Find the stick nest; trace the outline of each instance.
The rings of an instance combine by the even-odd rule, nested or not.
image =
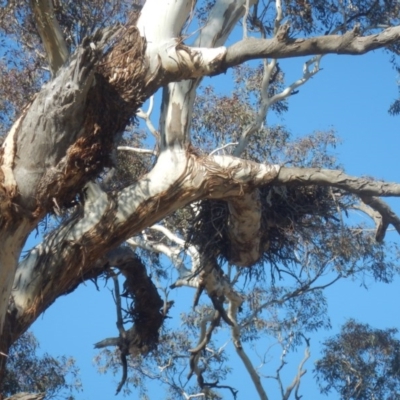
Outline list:
[[[313,236],[317,235],[321,230],[326,229],[325,225],[329,221],[336,225],[340,224],[337,211],[345,207],[334,198],[329,188],[316,186],[300,187],[285,187],[267,186],[260,189],[262,202],[261,239],[260,247],[262,250],[260,256],[259,265],[268,262],[273,266],[294,261],[294,251],[298,245],[300,238],[313,240]],[[203,200],[199,206],[199,212],[193,217],[188,234],[188,243],[197,246],[205,256],[223,261],[230,262],[232,249],[228,233],[228,227],[229,211],[227,202],[216,200]]]

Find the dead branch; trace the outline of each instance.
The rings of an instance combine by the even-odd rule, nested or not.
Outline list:
[[[35,18],[36,26],[45,48],[51,71],[54,76],[64,63],[65,63],[69,56],[69,52],[60,27],[57,20],[54,12],[53,3],[51,0],[31,0],[30,3]]]
[[[306,347],[304,352],[304,356],[300,363],[298,367],[297,373],[292,382],[287,388],[284,395],[282,400],[288,400],[293,390],[294,388],[295,390],[295,396],[296,400],[301,398],[300,397],[298,392],[299,392],[300,385],[302,376],[307,372],[307,371],[303,369],[304,365],[310,357],[311,353],[310,352],[310,339],[303,336],[306,343]]]
[[[371,217],[374,221],[376,225],[376,231],[375,238],[377,242],[382,242],[385,236],[389,224],[392,224],[398,233],[400,234],[400,219],[384,201],[376,197],[365,196],[361,196],[362,203],[360,204],[358,208],[365,213]]]

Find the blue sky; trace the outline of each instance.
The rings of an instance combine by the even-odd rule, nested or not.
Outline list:
[[[389,105],[397,96],[396,73],[390,66],[387,55],[378,51],[361,57],[337,56],[326,56],[321,63],[322,70],[304,86],[300,88],[300,93],[289,98],[289,111],[281,121],[272,116],[268,121],[287,124],[292,133],[300,136],[316,130],[335,128],[343,142],[337,149],[338,158],[350,175],[369,175],[381,179],[400,182],[398,147],[400,143],[399,117],[391,117],[387,112]],[[33,326],[33,330],[41,345],[41,349],[53,355],[67,354],[75,357],[81,370],[84,392],[77,395],[77,400],[113,398],[120,376],[98,375],[92,361],[96,353],[93,348],[93,343],[110,336],[116,336],[115,310],[109,290],[105,288],[98,292],[92,283],[80,286],[74,293],[57,300]],[[312,356],[307,365],[308,372],[302,384],[304,399],[328,398],[320,395],[312,378],[313,362],[318,356],[319,343],[326,337],[335,333],[349,316],[379,328],[400,327],[397,302],[400,291],[400,280],[389,285],[370,283],[368,290],[361,288],[359,282],[340,282],[327,290],[332,329],[311,336]],[[257,398],[249,380],[233,353],[230,365],[237,371],[230,382],[239,383],[239,400],[245,400]],[[280,66],[286,71],[288,82],[301,76],[303,59],[281,61]],[[151,400],[164,399],[164,390],[156,386],[151,389]],[[391,199],[390,204],[400,215],[400,199]],[[215,78],[211,82],[218,87],[226,84],[227,78]],[[288,385],[297,366],[293,361],[289,367]],[[177,293],[177,300],[187,304],[187,294]],[[398,241],[397,233],[389,232],[386,238]],[[178,319],[178,309],[174,309],[171,315]],[[264,386],[268,389],[276,384],[270,382]],[[259,343],[261,347],[268,345],[266,340]],[[302,356],[302,349],[292,360]],[[330,394],[329,399],[336,400],[336,395]]]

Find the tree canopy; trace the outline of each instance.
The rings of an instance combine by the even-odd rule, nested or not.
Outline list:
[[[400,233],[400,220],[383,198],[400,196],[400,184],[347,175],[332,151],[339,141],[332,129],[296,138],[285,126],[268,124],[267,115],[288,113],[290,97],[321,70],[321,59],[328,54],[359,56],[377,49],[387,53],[395,71],[399,72],[400,3],[388,0],[346,1],[297,0],[133,1],[109,1],[9,0],[0,9],[0,132],[3,136],[0,161],[0,326],[0,382],[6,395],[5,376],[15,368],[12,346],[56,299],[72,292],[83,282],[104,280],[113,287],[117,326],[116,336],[98,342],[100,368],[121,371],[117,393],[134,385],[145,398],[147,381],[156,379],[166,386],[169,398],[237,398],[237,389],[223,382],[230,372],[228,356],[219,339],[229,332],[231,342],[261,400],[269,399],[268,391],[248,352],[249,345],[266,336],[274,338],[282,348],[281,363],[274,378],[283,399],[300,398],[300,385],[311,346],[307,333],[329,326],[324,289],[341,279],[369,277],[389,284],[399,271],[397,245],[384,239],[389,226]],[[335,346],[344,346],[343,358],[373,345],[387,367],[394,359],[382,356],[397,344],[393,330],[379,331],[349,321],[340,335],[326,343],[324,358],[316,367],[325,392],[334,387],[346,398],[348,391],[369,397],[371,388],[362,386],[356,376],[380,375],[364,363],[363,354],[341,374]],[[192,288],[194,299],[182,316],[183,325],[170,324],[175,295],[182,287]],[[291,383],[285,384],[281,374],[288,352],[300,346],[306,351]],[[309,56],[297,81],[289,82],[279,60]],[[217,85],[202,84],[205,76],[216,82],[222,73],[232,83],[229,92],[220,94]],[[44,240],[24,254],[24,246],[31,232],[40,232]],[[372,220],[368,228],[351,217],[353,212],[362,212]],[[388,112],[399,114],[400,100],[388,101]],[[160,103],[158,123],[154,123],[155,103]],[[380,338],[389,344],[383,347],[370,338]],[[393,387],[397,388],[398,372],[393,372]],[[350,373],[355,384],[344,384]],[[374,387],[380,390],[379,376]]]
[[[69,400],[74,399],[70,392],[80,389],[80,383],[78,377],[79,372],[75,366],[75,362],[72,358],[62,357],[57,359],[46,353],[42,355],[38,354],[39,345],[34,335],[30,332],[25,332],[11,347],[8,354],[8,359],[7,368],[3,384],[3,396],[10,396],[22,392],[33,392],[46,394],[46,398],[54,398],[55,396]]]
[[[343,399],[396,399],[400,393],[400,382],[399,378],[400,370],[399,340],[395,338],[396,329],[381,330],[372,328],[367,324],[362,324],[350,319],[342,328],[341,332],[324,343],[323,357],[316,364],[317,375],[325,381],[322,387],[324,393],[328,393],[332,388],[336,389]]]

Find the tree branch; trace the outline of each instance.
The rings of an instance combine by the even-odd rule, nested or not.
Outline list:
[[[302,377],[307,371],[303,369],[304,366],[307,361],[310,357],[311,353],[310,352],[310,339],[308,339],[304,337],[304,338],[306,342],[306,347],[304,351],[304,356],[299,365],[298,364],[298,369],[297,373],[292,382],[286,389],[285,393],[282,400],[289,400],[291,394],[294,388],[295,390],[295,395],[296,399],[300,398],[298,393]]]
[[[158,154],[156,151],[148,149],[138,148],[133,147],[129,146],[119,146],[118,145],[117,150],[124,151],[128,151],[137,153],[153,155],[153,156],[157,156]]]
[[[286,185],[303,186],[312,185],[331,186],[362,196],[400,197],[400,184],[396,183],[388,183],[365,178],[360,178],[348,175],[341,171],[337,170],[332,170],[317,168],[311,168],[281,167],[278,174],[272,185]]]
[[[18,311],[11,313],[21,327],[27,326],[61,294],[72,290],[87,276],[92,276],[101,273],[103,268],[95,269],[96,260],[101,259],[109,250],[133,235],[138,234],[175,210],[203,198],[228,199],[242,196],[263,185],[295,185],[302,186],[313,185],[332,186],[362,196],[400,196],[400,184],[393,184],[349,176],[340,171],[314,168],[288,168],[275,165],[265,165],[228,156],[199,157],[188,154],[183,150],[163,151],[152,171],[133,185],[126,188],[116,195],[104,193],[96,184],[87,185],[85,203],[76,209],[71,218],[46,238],[43,243],[35,248],[21,262],[14,282],[13,305]],[[228,298],[230,294],[229,283],[224,281],[214,271],[199,282],[207,291],[218,290]],[[54,281],[55,285],[47,285],[44,289],[40,284],[40,276],[45,276]]]
[[[158,48],[154,53],[159,55],[159,62],[158,67],[163,71],[168,71],[170,81],[198,78],[208,75],[216,75],[224,72],[228,69],[250,60],[268,58],[278,59],[331,54],[348,55],[361,55],[371,51],[389,46],[397,42],[400,38],[400,26],[390,27],[376,34],[361,36],[357,26],[343,35],[329,35],[306,38],[292,39],[288,37],[288,24],[283,24],[280,28],[276,37],[269,39],[246,38],[227,48],[223,47],[211,48],[183,46],[176,38]],[[186,68],[177,68],[182,66]]]
[[[380,199],[376,197],[365,196],[361,196],[362,203],[360,204],[358,208],[365,213],[371,217],[374,221],[376,225],[376,231],[375,238],[377,242],[382,242],[385,236],[389,224],[391,224],[395,227],[396,231],[400,234],[400,219],[385,202]]]
[[[290,39],[286,37],[280,40],[277,36],[271,39],[260,39],[250,38],[238,42],[228,48],[225,58],[221,66],[223,70],[253,59],[264,58],[275,58],[279,59],[283,58],[330,54],[337,54],[360,55],[376,49],[388,46],[398,41],[400,37],[400,26],[390,27],[376,34],[365,36],[360,36],[357,25],[352,31],[348,31],[343,35],[328,35],[309,38]]]
[[[44,45],[52,74],[54,76],[69,57],[69,52],[60,27],[54,13],[53,4],[52,0],[31,0],[30,2],[34,15],[37,29]]]

